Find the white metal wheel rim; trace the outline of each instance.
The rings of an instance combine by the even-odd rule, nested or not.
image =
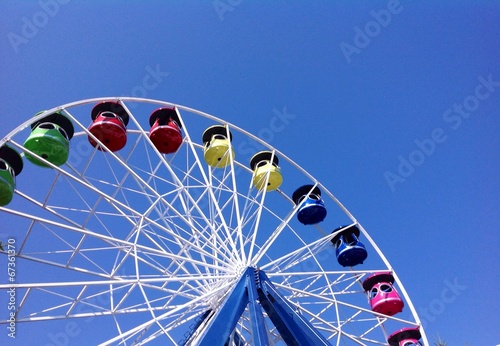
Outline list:
[[[23,191],[21,180],[26,177],[26,172],[20,173],[15,199],[22,199],[24,203],[45,212],[45,217],[24,209],[16,209],[16,201],[0,209],[2,214],[30,220],[35,226],[13,232],[22,251],[17,261],[29,260],[53,268],[65,268],[61,259],[59,264],[47,258],[60,256],[74,258],[83,254],[87,265],[100,266],[92,257],[94,253],[116,251],[115,262],[110,268],[93,269],[93,279],[32,281],[19,275],[19,284],[0,284],[0,289],[16,288],[19,293],[17,323],[32,321],[56,321],[62,318],[74,318],[78,321],[100,318],[113,319],[115,329],[114,336],[96,340],[105,344],[122,344],[145,343],[154,340],[177,343],[182,332],[210,305],[215,307],[247,265],[262,268],[281,291],[327,336],[332,344],[385,344],[386,336],[394,331],[383,327],[388,324],[406,326],[419,325],[420,321],[402,284],[383,254],[366,231],[359,225],[365,245],[371,245],[370,257],[377,257],[379,266],[367,268],[359,266],[346,270],[338,265],[330,241],[332,228],[322,229],[322,225],[302,227],[296,221],[290,197],[290,184],[287,190],[246,196],[250,190],[242,192],[240,179],[250,186],[248,162],[240,162],[238,155],[223,177],[223,188],[217,191],[221,169],[211,170],[204,164],[200,131],[190,131],[193,126],[187,118],[199,117],[208,124],[221,124],[233,131],[233,144],[240,137],[274,152],[280,159],[280,166],[284,163],[303,177],[295,186],[308,183],[317,185],[330,206],[342,211],[351,224],[357,222],[353,215],[318,181],[282,153],[246,131],[213,116],[187,107],[157,100],[121,97],[108,97],[83,100],[56,107],[27,120],[0,141],[0,145],[6,143],[23,152],[22,140],[32,122],[56,111],[63,111],[73,120],[75,134],[71,142],[72,148],[86,140],[90,114],[79,113],[80,108],[90,107],[98,102],[113,100],[123,103],[129,113],[129,145],[137,145],[129,152],[132,158],[148,141],[148,114],[139,114],[128,106],[177,107],[182,116],[186,168],[183,172],[175,160],[181,161],[180,153],[156,156],[150,172],[135,171],[121,152],[109,153],[94,151],[77,166],[52,167],[55,185],[67,179],[100,199],[95,208],[103,201],[116,207],[116,212],[132,225],[127,239],[121,239],[108,228],[104,227],[110,234],[106,235],[81,226],[86,223],[68,220],[72,210],[64,210],[62,205],[51,205],[50,200],[58,194],[51,189],[45,196],[35,197],[30,195],[30,187]],[[410,318],[390,317],[373,314],[364,296],[364,304],[354,304],[346,297],[353,293],[363,296],[359,282],[371,272],[392,270],[398,288],[410,313]],[[135,210],[131,201],[98,191],[99,180],[89,172],[97,156],[124,170],[125,179],[133,178],[143,188],[142,197],[151,202],[147,212]],[[57,256],[23,250],[22,244],[29,244],[38,225],[67,245]],[[274,216],[283,225],[283,231],[268,233],[276,243],[259,239],[259,232],[244,234],[241,230],[252,224],[259,231],[259,212]],[[289,249],[291,256],[278,261],[270,253],[284,237],[285,232],[296,234],[297,242]],[[157,227],[168,234],[176,249],[160,244],[154,247],[141,244],[141,236],[158,237],[146,227]],[[111,248],[93,246],[74,247],[72,235],[66,239],[58,233],[78,233],[81,244],[91,237]],[[35,293],[59,301],[32,311],[29,304]],[[290,202],[287,214],[275,214],[273,205],[265,203],[279,199]],[[130,326],[120,321],[122,316],[150,314],[150,318]],[[173,263],[185,262],[159,276],[162,267],[155,258],[166,258]],[[88,216],[102,222],[111,211],[89,208]],[[159,167],[171,173],[172,182],[163,181],[153,171]],[[138,292],[145,298],[141,304],[124,305],[128,298]],[[159,185],[176,184],[177,191],[157,191],[152,182]],[[127,260],[134,258],[136,273],[120,274],[120,270],[129,267]],[[185,225],[192,223],[192,234],[181,227],[167,232],[178,220]],[[210,206],[197,207],[197,197],[190,190],[202,195]],[[76,265],[70,271],[83,276],[92,270]],[[116,176],[117,194],[128,195],[130,186],[120,186]],[[300,231],[317,233],[315,240],[304,241]],[[372,323],[371,327],[352,330],[351,325]],[[243,336],[248,336],[245,318],[240,321]],[[255,209],[244,209],[241,202],[254,203]],[[166,295],[162,299],[148,290],[159,290]],[[35,166],[25,160],[25,170],[35,170]],[[161,227],[160,216],[168,210],[173,213],[162,215],[167,219]],[[142,266],[158,272],[143,274]],[[208,216],[201,212],[202,207],[213,212]],[[341,316],[344,310],[355,311],[351,315]],[[190,250],[183,250],[186,239],[190,245]],[[151,146],[143,150],[155,154]],[[246,220],[244,212],[255,216]],[[204,221],[208,227],[206,233],[201,225]],[[334,262],[336,270],[324,262]],[[217,215],[236,219],[227,221]],[[64,289],[71,293],[66,296],[61,293]],[[229,196],[221,202],[222,193]],[[133,231],[138,226],[146,230]],[[422,329],[422,339],[426,342],[425,334]],[[65,266],[71,267],[72,258]],[[301,266],[308,270],[296,271]],[[143,179],[149,174],[151,181]],[[204,183],[206,187],[193,187]]]

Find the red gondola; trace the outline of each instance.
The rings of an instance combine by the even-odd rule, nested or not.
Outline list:
[[[92,146],[96,147],[100,150],[104,150],[105,147],[113,152],[120,150],[126,145],[127,139],[126,129],[129,119],[129,115],[119,102],[105,101],[94,106],[91,113],[91,117],[93,121],[89,128],[89,132],[97,138],[99,143],[90,136],[88,138]]]
[[[183,137],[182,139],[181,127],[177,110],[175,108],[160,108],[155,110],[150,116],[149,123],[150,121],[150,138],[155,147],[157,148],[160,153],[167,154],[176,152],[182,143]]]

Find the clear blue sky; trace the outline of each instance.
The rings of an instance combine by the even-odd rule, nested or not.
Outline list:
[[[89,97],[127,95],[167,100],[211,113],[262,137],[277,111],[292,114],[287,125],[268,138],[270,143],[300,164],[333,192],[367,229],[397,271],[425,323],[428,337],[433,341],[439,335],[451,345],[496,345],[500,343],[499,267],[500,193],[500,121],[500,1],[295,1],[120,1],[23,1],[3,0],[0,5],[0,137],[40,110]]]

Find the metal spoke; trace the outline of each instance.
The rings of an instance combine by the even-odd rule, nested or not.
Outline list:
[[[399,277],[371,236],[339,200],[309,173],[279,150],[241,128],[199,110],[167,102],[133,97],[87,99],[52,108],[26,120],[0,141],[0,147],[7,145],[19,154],[24,163],[23,172],[16,177],[12,203],[0,207],[0,214],[15,241],[15,261],[24,269],[14,282],[0,283],[0,291],[16,290],[15,323],[34,323],[33,334],[38,331],[37,324],[56,325],[72,320],[93,321],[92,340],[102,345],[137,345],[141,344],[192,345],[201,340],[219,339],[228,345],[255,344],[283,345],[296,337],[305,344],[366,345],[384,345],[392,331],[402,328],[419,328],[424,344],[426,337],[415,309]],[[69,143],[69,160],[58,166],[46,155],[24,145],[31,132],[31,125],[57,112],[75,127]],[[389,315],[373,310],[369,294],[362,283],[374,273],[391,274],[406,310],[404,315]],[[259,147],[271,153],[271,162],[278,157],[284,183],[276,190],[259,189],[254,185],[249,150],[232,151],[242,142],[257,152]],[[122,149],[113,151],[87,124],[95,122],[90,117],[93,107],[104,102],[113,106],[115,121],[121,116],[126,144]],[[342,268],[335,241],[353,226],[359,230],[359,236],[369,254],[364,263]],[[304,198],[319,189],[329,216],[311,225],[302,224],[299,217],[305,206],[291,192],[302,184],[309,184]],[[221,131],[225,128],[227,166],[215,167],[205,162],[206,146],[199,139],[206,129],[215,125]],[[168,145],[175,139],[178,146],[173,152],[165,153],[155,146],[148,116],[162,107],[171,118],[169,124],[157,123],[171,132],[161,140]],[[229,320],[234,329],[222,331]],[[270,171],[265,174],[264,187],[270,180]],[[0,324],[9,325],[9,320],[2,316]],[[9,256],[9,249],[3,249],[0,256]],[[28,162],[35,160],[46,167]]]

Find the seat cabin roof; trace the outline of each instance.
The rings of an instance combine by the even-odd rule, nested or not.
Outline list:
[[[261,151],[253,156],[250,161],[250,166],[252,170],[254,170],[256,165],[260,162],[263,161],[271,161],[271,156],[273,159],[273,164],[277,166],[278,166],[279,162],[279,159],[275,153],[273,157],[273,152],[269,151]]]
[[[213,135],[218,135],[216,134],[222,135],[227,138],[228,129],[226,129],[226,126],[220,125],[215,125],[211,126],[205,130],[202,136],[202,140],[204,144],[210,141]],[[229,136],[231,142],[232,140],[232,134],[229,130]]]
[[[404,328],[397,331],[390,335],[388,339],[388,343],[392,346],[398,346],[400,341],[406,340],[409,339],[417,340],[421,339],[421,334],[418,328],[419,327],[415,328]]]
[[[360,234],[360,231],[356,224],[351,225],[339,227],[332,232],[333,233],[340,231],[340,232],[333,237],[331,241],[334,245],[340,237],[346,235],[354,234],[358,238]]]
[[[12,168],[13,169],[16,176],[21,173],[21,172],[23,168],[23,161],[19,153],[9,146],[5,145],[1,147],[0,148],[0,158],[1,158],[7,162]]]
[[[100,113],[105,112],[111,112],[115,114],[121,118],[126,127],[129,121],[129,115],[122,105],[120,103],[112,101],[103,101],[103,102],[96,104],[93,108],[91,112],[91,117],[93,121],[98,117]]]
[[[384,282],[392,284],[394,283],[394,279],[393,275],[389,272],[380,272],[371,275],[363,281],[363,287],[365,291],[369,291],[375,284],[382,282]]]
[[[156,120],[159,119],[159,122],[163,124],[167,124],[170,119],[174,120],[181,129],[182,127],[179,117],[175,108],[175,107],[171,108],[165,107],[163,108],[159,108],[153,111],[151,115],[150,114],[149,122],[150,126],[153,126]]]
[[[59,112],[49,114],[46,116],[31,124],[31,130],[35,129],[39,125],[43,123],[52,123],[57,125],[64,129],[67,135],[69,140],[73,137],[74,133],[74,128],[72,122],[66,116]],[[42,113],[41,111],[37,115]]]
[[[292,196],[292,200],[293,200],[295,204],[298,204],[302,197],[308,195],[313,194],[319,196],[321,196],[321,192],[319,188],[319,187],[312,185],[308,184],[310,185],[304,185],[295,190],[295,191]]]

